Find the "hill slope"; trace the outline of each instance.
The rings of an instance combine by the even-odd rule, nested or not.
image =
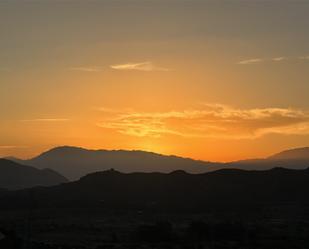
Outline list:
[[[203,174],[191,174],[181,171],[176,171],[168,174],[158,173],[135,173],[125,174],[112,170],[90,174],[77,181],[51,187],[37,188],[32,189],[31,193],[35,198],[36,205],[43,207],[100,207],[113,210],[118,208],[144,210],[144,209],[183,210],[197,211],[201,210],[234,207],[244,208],[250,206],[256,207],[274,205],[309,205],[309,170],[294,170],[277,168],[267,171],[222,170]],[[19,207],[27,204],[26,199],[29,195],[29,190],[22,190],[13,193],[9,200],[5,198],[0,199],[0,206]]]
[[[231,168],[249,170],[267,170],[276,167],[281,167],[295,169],[304,169],[309,167],[309,148],[301,148],[284,151],[264,159],[245,160],[227,163],[222,163],[201,161],[173,156],[162,155],[150,152],[138,151],[112,150],[90,150],[74,147],[65,146],[54,148],[32,159],[24,161],[15,159],[15,161],[34,166],[38,168],[50,168],[59,172],[71,180],[76,180],[85,175],[94,172],[107,170],[111,168],[127,173],[132,172],[161,172],[166,173],[178,170],[184,170],[190,173],[202,173],[227,168]]]
[[[193,173],[198,173],[205,172],[209,166],[215,166],[218,164],[173,156],[166,156],[150,152],[138,151],[112,150],[89,150],[81,148],[64,146],[66,147],[58,147],[43,153],[37,157],[23,162],[25,163],[40,168],[51,168],[62,174],[70,179],[75,180],[87,174],[94,172],[107,170],[113,168],[123,172],[169,172],[181,169]]]
[[[225,165],[229,168],[234,168],[252,170],[264,170],[271,169],[275,167],[280,167],[294,169],[305,169],[309,167],[309,150],[308,146],[303,148],[299,148],[287,150],[278,153],[264,159],[246,160],[235,162],[229,163]]]
[[[9,190],[27,188],[37,186],[49,186],[67,182],[67,179],[56,172],[52,170],[48,169],[44,169],[40,170],[36,168],[19,164],[15,162],[5,159],[0,159],[0,188],[11,189]]]
[[[303,148],[299,148],[287,150],[281,152],[271,156],[267,159],[274,160],[305,160],[309,162],[309,147],[305,147]]]

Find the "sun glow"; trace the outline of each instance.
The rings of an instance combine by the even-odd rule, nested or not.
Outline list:
[[[137,149],[184,156],[207,160],[224,161],[265,156],[286,148],[308,146],[309,137],[308,70],[308,36],[307,27],[308,17],[304,3],[280,3],[281,12],[273,12],[279,3],[270,0],[268,4],[252,3],[244,4],[240,1],[211,3],[212,1],[162,1],[119,1],[68,1],[43,1],[37,4],[26,1],[7,1],[0,7],[0,26],[3,26],[0,42],[1,51],[0,66],[0,156],[11,156],[30,157],[54,146],[68,145],[99,149]],[[276,24],[285,14],[285,22],[279,29]],[[31,32],[25,32],[26,27],[31,27]]]

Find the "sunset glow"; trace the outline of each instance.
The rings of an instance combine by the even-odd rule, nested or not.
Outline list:
[[[309,146],[309,110],[308,93],[309,65],[308,2],[276,1],[203,1],[196,0],[140,1],[14,1],[0,2],[0,49],[0,157],[9,156],[28,158],[54,146],[69,145],[97,149],[114,149],[143,150],[213,161],[229,161],[247,158],[264,157],[287,148]]]

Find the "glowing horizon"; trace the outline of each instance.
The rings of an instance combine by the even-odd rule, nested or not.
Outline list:
[[[289,148],[309,146],[309,102],[307,98],[309,90],[309,34],[307,30],[309,3],[301,1],[293,3],[287,0],[262,2],[255,0],[249,2],[235,1],[192,0],[148,1],[141,0],[97,1],[27,1],[15,0],[0,3],[0,50],[0,157],[13,156],[24,158],[32,157],[48,149],[61,145],[79,146],[84,148],[142,150],[212,161],[231,161],[249,158],[262,158]]]

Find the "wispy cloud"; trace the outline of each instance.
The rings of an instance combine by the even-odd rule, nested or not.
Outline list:
[[[61,118],[38,118],[36,119],[27,119],[21,120],[19,121],[26,122],[65,122],[70,120],[71,119]]]
[[[252,58],[254,59],[249,59],[243,60],[238,62],[238,64],[242,65],[246,65],[255,64],[263,62],[263,59],[259,58]]]
[[[10,145],[0,145],[0,149],[12,149],[17,147],[18,146]]]
[[[89,72],[99,72],[103,70],[99,67],[94,66],[92,67],[73,67],[69,68],[69,70],[74,71]]]
[[[281,57],[276,57],[272,58],[272,61],[278,62],[283,61],[288,59],[289,58],[283,56]]]
[[[269,134],[283,134],[290,135],[295,134],[302,135],[309,134],[309,112],[297,109],[287,108],[266,108],[244,109],[239,109],[224,105],[218,104],[207,104],[199,109],[191,109],[180,111],[158,112],[128,112],[118,113],[111,117],[105,118],[98,123],[97,125],[103,128],[110,129],[123,134],[140,137],[160,137],[166,135],[173,135],[187,137],[213,138],[236,139],[254,139]]]
[[[305,55],[307,56],[300,56],[299,59],[304,60],[309,60],[309,55]]]
[[[0,150],[14,149],[21,148],[26,148],[26,146],[11,145],[0,145]]]
[[[144,62],[132,63],[118,64],[109,66],[113,69],[118,70],[130,70],[145,71],[149,72],[150,71],[170,71],[170,69],[162,67],[157,66],[153,63],[149,61]]]
[[[255,58],[242,60],[238,62],[237,63],[237,64],[242,65],[248,65],[264,63],[271,63],[287,61],[290,62],[295,62],[301,60],[309,60],[309,56],[305,56],[291,57],[281,56],[269,58]]]
[[[93,106],[94,110],[101,111],[103,113],[121,113],[125,112],[128,113],[133,112],[133,109],[129,108],[122,109],[118,109],[106,107],[94,107]]]

